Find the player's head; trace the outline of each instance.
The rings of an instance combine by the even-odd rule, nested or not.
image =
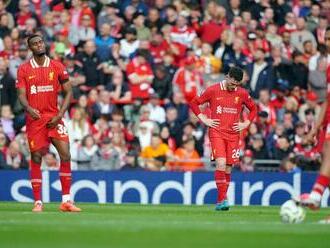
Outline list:
[[[29,36],[27,40],[27,43],[29,48],[32,52],[34,56],[42,56],[46,54],[46,46],[42,36],[38,34],[34,34],[30,36]]]
[[[329,54],[330,52],[330,26],[328,26],[326,30],[325,37],[325,45],[327,46],[327,50]]]
[[[243,71],[241,68],[237,67],[231,67],[226,77],[227,87],[228,90],[230,91],[234,90],[240,85],[243,78]]]

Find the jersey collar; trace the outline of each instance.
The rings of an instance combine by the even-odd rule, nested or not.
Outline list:
[[[32,56],[32,59],[30,59],[30,63],[33,69],[34,68],[45,67],[49,67],[50,63],[50,59],[47,55],[43,65],[41,66],[40,67]]]

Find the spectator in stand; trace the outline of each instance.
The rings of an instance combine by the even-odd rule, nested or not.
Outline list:
[[[196,36],[196,34],[193,28],[189,26],[188,25],[187,19],[185,16],[181,15],[179,15],[176,21],[176,25],[172,27],[171,34],[171,39],[175,42],[177,42],[189,48],[192,46],[192,42],[193,40]]]
[[[59,170],[59,166],[60,167],[56,157],[56,154],[51,152],[48,152],[47,154],[43,156],[42,165],[41,164],[42,170],[47,170],[51,171],[56,170],[56,171]]]
[[[244,154],[241,160],[240,167],[240,171],[245,172],[253,172],[255,169],[254,161],[253,156],[253,152],[251,150],[247,149],[248,150],[245,150]]]
[[[308,80],[308,86],[312,91],[318,98],[318,102],[322,102],[326,100],[327,94],[327,82],[326,78],[327,62],[327,58],[325,57],[321,57],[320,55],[317,62],[317,66],[316,70],[309,71]]]
[[[243,46],[244,46],[244,42],[240,39],[239,38],[235,38],[233,41],[232,49],[231,49],[224,54],[223,59],[223,63],[224,63],[223,67],[223,71],[224,73],[228,72],[230,67],[237,66],[244,69],[247,64],[248,63],[247,58],[242,52]]]
[[[125,31],[124,33],[125,33],[124,38],[120,40],[120,55],[124,57],[123,58],[127,60],[130,58],[131,54],[135,53],[139,46],[140,42],[137,38],[137,32],[135,28],[130,26],[128,26]]]
[[[15,136],[14,123],[14,116],[11,109],[10,105],[2,105],[1,107],[1,111],[0,122],[2,126],[2,129],[6,136],[11,140],[13,140]]]
[[[113,23],[118,18],[117,13],[118,15],[119,11],[117,4],[114,2],[110,2],[104,6],[102,10],[99,14],[97,20],[97,24],[99,30],[104,23],[110,24]]]
[[[101,90],[99,93],[99,97],[95,103],[91,106],[92,114],[91,119],[93,124],[94,122],[102,116],[100,115],[105,115],[109,117],[110,119],[110,116],[114,108],[114,107],[111,103],[110,96],[110,92],[106,90]]]
[[[282,137],[278,137],[276,146],[274,154],[274,159],[278,160],[282,160],[281,161],[287,157],[292,151],[292,147],[291,149],[289,138],[286,136],[280,136]]]
[[[291,60],[292,56],[293,51],[294,53],[294,48],[291,44],[291,33],[287,31],[286,31],[282,33],[282,38],[283,42],[281,44],[281,53],[283,57],[289,60]]]
[[[292,55],[293,62],[292,67],[292,73],[290,79],[290,87],[293,88],[294,86],[298,86],[301,89],[307,89],[308,75],[308,69],[306,65],[304,63],[305,61],[302,53],[298,51],[295,51]]]
[[[252,145],[247,149],[251,149],[253,153],[253,158],[256,159],[268,159],[269,157],[264,141],[263,136],[260,134],[255,134],[252,138]]]
[[[320,16],[319,22],[316,29],[315,29],[313,33],[315,37],[318,44],[325,44],[325,35],[326,29],[328,25],[328,21],[326,16]]]
[[[26,169],[28,168],[28,164],[25,158],[19,149],[19,144],[15,141],[11,141],[7,149],[4,150],[4,158],[8,167],[6,168],[11,169],[16,169],[14,170],[21,169]]]
[[[6,105],[10,105],[12,109],[13,107],[14,109],[17,99],[17,92],[15,88],[15,82],[13,78],[10,74],[8,70],[6,61],[4,59],[0,59],[0,104],[1,106]]]
[[[19,12],[17,13],[15,18],[17,26],[19,30],[25,30],[26,28],[26,21],[31,18],[35,19],[38,22],[39,22],[39,20],[36,14],[31,11],[30,10],[30,5],[29,0],[20,0],[18,4]],[[39,26],[41,25],[39,25],[41,23],[38,23],[38,25]]]
[[[298,19],[297,17],[297,30],[291,33],[291,42],[292,46],[300,52],[304,52],[303,47],[303,45],[305,41],[309,40],[311,41],[314,48],[316,48],[316,43],[315,38],[311,32],[307,30],[306,29],[306,25],[305,20],[303,17],[299,17]]]
[[[194,171],[201,170],[203,167],[203,163],[200,162],[200,157],[198,153],[195,148],[195,142],[194,138],[189,138],[184,141],[183,142],[181,147],[175,150],[174,154],[174,158],[175,162],[174,161],[172,165],[170,162],[170,170],[185,171]]]
[[[166,122],[162,125],[167,125],[165,126],[169,127],[171,137],[175,138],[176,144],[179,144],[180,140],[180,135],[182,131],[182,123],[179,121],[178,116],[178,110],[174,107],[168,107],[166,110]]]
[[[250,91],[250,93],[252,97],[257,99],[259,97],[259,93],[261,89],[267,89],[271,90],[272,89],[273,79],[273,72],[272,68],[265,60],[265,53],[263,49],[257,49],[254,55],[254,62],[247,65],[246,69],[249,77],[248,87]]]
[[[133,17],[133,22],[137,32],[137,39],[140,40],[150,40],[151,36],[151,33],[149,28],[145,26],[145,17],[143,13],[141,12],[136,12]]]
[[[171,135],[170,137],[170,132],[169,127],[163,125],[160,129],[160,134],[159,134],[161,139],[164,144],[168,145],[169,148],[174,152],[177,147],[175,140]]]
[[[274,127],[275,126],[277,121],[275,108],[272,105],[270,101],[270,93],[268,89],[262,89],[260,92],[259,97],[259,101],[257,105],[259,112],[262,111],[266,112],[268,115],[266,124]]]
[[[83,46],[85,42],[96,39],[95,38],[96,34],[95,30],[92,25],[92,17],[88,14],[84,14],[81,18],[81,23],[79,27],[71,26],[69,30],[70,30],[69,35],[69,41],[75,46],[81,47]]]
[[[4,130],[1,130],[0,133],[0,152],[2,152],[6,149],[7,149],[9,143],[9,139],[8,138],[3,131]],[[0,126],[2,128],[2,123]]]
[[[106,86],[106,90],[109,91],[111,100],[115,103],[119,104],[124,103],[122,104],[128,103],[132,101],[132,94],[126,81],[124,81],[124,75],[122,71],[117,67],[113,69],[111,82],[109,82]]]
[[[165,105],[166,110],[171,107],[175,108],[177,111],[178,117],[178,122],[182,123],[186,121],[188,119],[189,115],[189,109],[188,104],[187,104],[181,91],[175,91],[173,93],[171,101]]]
[[[317,27],[320,21],[320,13],[321,13],[320,9],[320,5],[317,3],[313,3],[311,7],[310,13],[306,18],[306,24],[307,30],[308,30],[313,33]]]
[[[20,129],[20,133],[17,134],[15,138],[15,140],[19,145],[19,149],[20,151],[23,155],[27,161],[30,161],[31,157],[30,157],[31,155],[29,146],[26,133],[26,126],[24,126]],[[1,132],[0,134],[0,140],[1,138]],[[1,147],[0,149],[1,151]]]
[[[107,23],[103,23],[105,24],[102,24],[99,30],[99,35],[95,38],[96,52],[101,62],[106,61],[110,59],[110,55],[111,47],[114,43],[115,41],[113,37],[111,37],[111,25]]]
[[[150,111],[150,120],[159,123],[157,124],[161,124],[165,122],[165,120],[166,114],[164,109],[161,105],[160,107],[160,98],[158,94],[156,93],[154,93],[150,95],[150,100],[148,105],[147,105]]]
[[[154,77],[152,85],[153,90],[159,94],[160,99],[164,99],[164,103],[169,103],[172,95],[173,94],[172,89],[172,75],[167,71],[165,66],[160,64],[158,66],[157,64],[154,70]]]
[[[147,50],[141,49],[139,49],[135,57],[127,66],[126,72],[129,80],[130,88],[130,89],[132,93],[132,97],[133,99],[140,98],[145,99],[149,98],[151,90],[151,84],[153,80],[154,77],[153,72],[150,65],[147,61]]]
[[[289,173],[295,174],[296,173],[301,173],[302,170],[297,166],[296,159],[294,157],[290,157],[285,158],[282,162],[281,166],[283,171]]]
[[[24,62],[25,62],[28,57],[28,49],[26,44],[24,43],[20,43],[18,49],[18,54],[13,57],[9,62],[9,72],[11,77],[16,80],[17,76],[17,72],[18,66]],[[12,94],[15,92],[14,88],[13,88],[10,93]],[[7,83],[10,80],[6,80]],[[1,74],[1,69],[0,71]],[[0,67],[1,68],[1,65]],[[9,92],[8,93],[9,95]]]
[[[305,111],[308,109],[313,110],[315,114],[315,119],[318,119],[318,117],[320,113],[321,108],[318,104],[318,97],[314,92],[310,91],[307,94],[306,103],[300,106],[299,109],[299,120],[303,122],[306,122],[306,118]]]
[[[93,158],[98,150],[99,149],[95,142],[94,137],[93,139],[92,135],[87,135],[82,139],[81,146],[79,146],[77,152],[76,161],[78,166],[78,170],[92,170],[92,162]]]
[[[86,111],[82,108],[78,107],[74,109],[72,119],[69,120],[67,124],[68,132],[70,139],[71,142],[78,142],[82,141],[84,137],[90,133],[90,128],[89,124],[87,120],[87,115]]]
[[[165,167],[164,167],[168,157],[172,154],[170,149],[169,148],[166,144],[162,143],[162,140],[158,134],[153,134],[151,138],[151,141],[150,146],[146,146],[141,152],[141,156],[144,161],[144,166],[146,169],[155,171],[164,170]]]

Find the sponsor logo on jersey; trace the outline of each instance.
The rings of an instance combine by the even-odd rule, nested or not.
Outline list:
[[[238,109],[237,108],[223,107],[219,105],[218,107],[217,105],[216,114],[220,114],[224,113],[229,114],[236,114],[238,113]]]
[[[39,93],[50,92],[54,91],[54,89],[53,85],[47,85],[41,86],[31,85],[30,92],[30,94],[35,94]]]
[[[49,74],[49,79],[50,81],[54,80],[54,73],[52,70]]]

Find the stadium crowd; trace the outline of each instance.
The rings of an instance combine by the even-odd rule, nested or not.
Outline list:
[[[48,45],[48,56],[63,62],[67,69],[73,86],[73,100],[65,121],[69,135],[73,169],[83,170],[170,170],[189,171],[211,169],[203,163],[210,160],[210,151],[207,130],[190,111],[187,103],[207,86],[223,79],[230,67],[235,65],[245,69],[244,87],[248,88],[258,107],[258,117],[242,135],[241,150],[242,163],[236,169],[249,172],[259,169],[254,160],[260,160],[263,168],[268,166],[267,159],[278,160],[282,162],[271,169],[294,173],[303,170],[317,170],[321,157],[321,139],[315,145],[305,144],[303,137],[314,124],[320,110],[320,104],[326,97],[326,74],[329,70],[330,54],[325,45],[324,34],[330,20],[330,0],[321,1],[299,0],[288,1],[282,0],[215,0],[211,1],[183,0],[156,0],[152,1],[132,0],[84,0],[30,0],[8,1],[0,0],[0,87],[1,95],[0,158],[0,169],[27,169],[30,155],[25,133],[24,112],[18,101],[15,86],[17,67],[30,56],[26,42],[28,35],[36,32],[42,34]],[[59,167],[57,155],[52,148],[44,154],[43,169],[55,170]]]

